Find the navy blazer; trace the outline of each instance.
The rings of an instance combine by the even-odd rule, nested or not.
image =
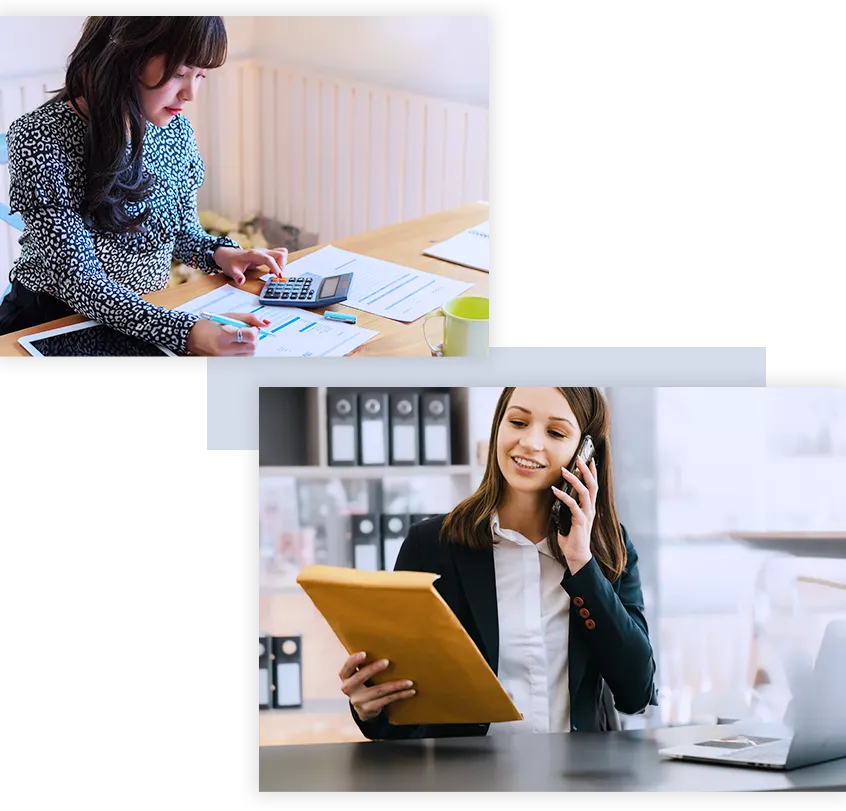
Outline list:
[[[628,558],[624,572],[613,585],[603,574],[594,557],[574,575],[566,570],[560,585],[570,594],[569,647],[569,681],[571,732],[607,731],[612,725],[604,695],[610,690],[615,708],[626,714],[642,713],[649,704],[657,704],[657,692],[654,685],[655,664],[646,621],[635,550],[622,527]],[[434,584],[494,671],[498,672],[499,636],[496,585],[493,549],[478,551],[440,540],[440,532],[445,516],[441,515],[412,525],[399,553],[394,570],[432,572],[441,576]],[[365,736],[372,739],[395,739],[464,736],[486,735],[490,724],[389,725],[385,709],[375,720],[361,721],[350,705],[352,716]]]

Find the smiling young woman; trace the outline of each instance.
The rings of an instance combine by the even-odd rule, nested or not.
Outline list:
[[[172,257],[210,273],[223,273],[241,285],[247,268],[265,265],[281,276],[286,259],[286,250],[242,250],[234,240],[210,236],[199,226],[195,194],[204,181],[204,170],[191,125],[181,112],[195,97],[208,71],[225,63],[227,39],[222,17],[146,17],[89,17],[68,64],[64,88],[42,107],[15,120],[8,131],[11,210],[20,212],[25,224],[20,257],[11,270],[12,288],[0,307],[0,335],[77,313],[138,338],[167,346],[172,351],[208,355],[249,355],[254,353],[258,330],[218,325],[195,315],[154,306],[140,296],[167,286]],[[255,327],[264,326],[254,316],[235,315]]]
[[[495,410],[485,474],[477,491],[448,514],[412,526],[399,554],[395,569],[430,572],[441,575],[434,585],[470,635],[524,717],[522,721],[496,724],[402,726],[388,724],[385,708],[389,702],[413,698],[413,681],[371,685],[367,680],[388,665],[369,661],[365,651],[348,657],[339,674],[342,690],[349,698],[353,718],[368,738],[399,738],[546,732],[604,731],[616,725],[615,707],[626,714],[639,713],[658,701],[654,684],[655,664],[646,621],[635,550],[617,516],[614,502],[609,409],[598,388],[504,388]],[[596,453],[589,466],[578,463],[583,482],[567,471],[585,434],[592,436]],[[571,514],[570,531],[562,536],[551,516],[556,498]],[[559,489],[563,479],[574,487],[574,499]]]

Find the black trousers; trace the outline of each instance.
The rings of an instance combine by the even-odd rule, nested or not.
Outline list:
[[[75,314],[73,310],[64,302],[44,292],[38,293],[31,291],[16,280],[11,283],[11,289],[0,305],[0,335],[11,333]]]

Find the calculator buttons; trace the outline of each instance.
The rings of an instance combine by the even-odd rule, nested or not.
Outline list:
[[[277,305],[313,307],[321,302],[320,294],[321,286],[324,282],[323,278],[301,277],[281,278],[277,277],[272,279],[268,279],[259,298],[269,305]],[[333,299],[339,297],[342,291],[339,287],[334,294]],[[348,283],[344,289],[349,288]],[[346,298],[342,294],[340,298]]]

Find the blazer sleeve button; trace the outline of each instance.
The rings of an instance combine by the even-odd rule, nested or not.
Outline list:
[[[592,619],[587,619],[585,623],[585,625],[588,630],[592,630],[594,629],[596,624],[595,623]]]
[[[589,616],[590,618],[590,613],[588,609],[584,608],[581,608],[579,612],[580,616],[586,620]]]
[[[573,599],[573,603],[578,607],[584,606],[584,602],[582,598],[578,596],[577,596]]]

